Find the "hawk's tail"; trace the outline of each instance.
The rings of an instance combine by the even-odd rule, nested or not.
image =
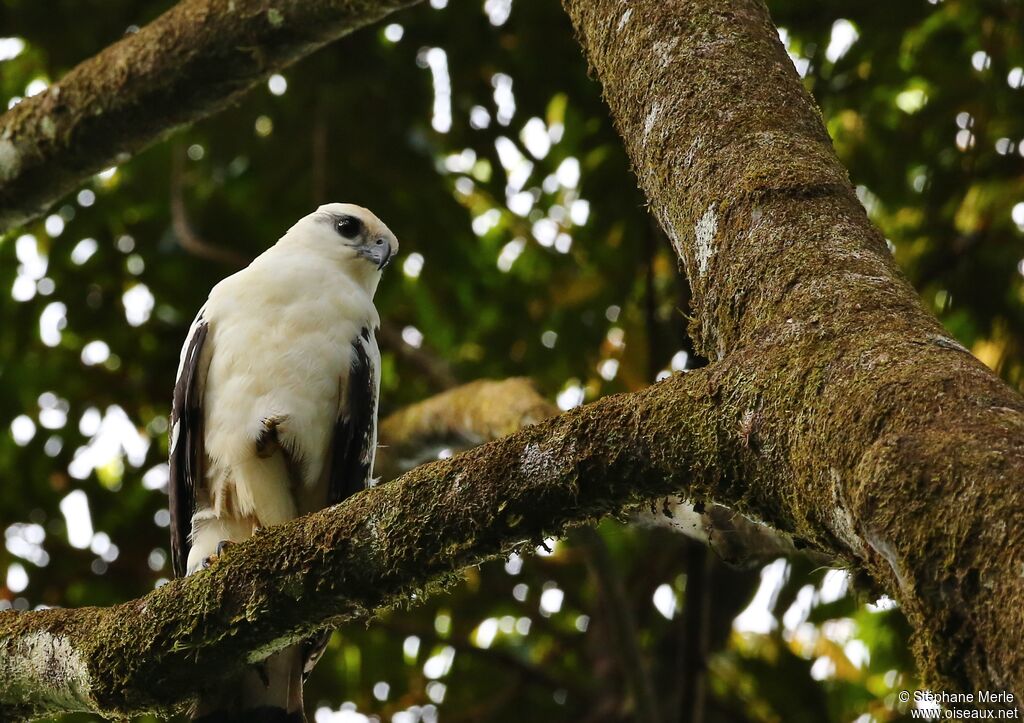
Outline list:
[[[301,645],[296,645],[275,653],[259,664],[250,666],[238,677],[226,683],[219,689],[203,693],[200,697],[192,719],[201,723],[306,723],[303,707],[302,689],[303,677],[303,659]]]

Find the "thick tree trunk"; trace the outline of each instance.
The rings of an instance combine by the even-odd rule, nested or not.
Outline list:
[[[0,117],[0,233],[39,216],[86,177],[123,161],[178,127],[221,110],[274,71],[284,67],[325,44],[419,0],[183,0],[158,19],[82,63],[41,94],[28,98]]]
[[[715,482],[705,493],[714,499],[734,502],[820,548],[839,552],[898,598],[914,626],[916,655],[928,682],[946,690],[1006,689],[1024,695],[1024,401],[947,335],[899,273],[880,233],[871,225],[835,155],[817,109],[788,58],[762,0],[564,0],[631,157],[640,182],[691,279],[695,319],[691,329],[701,353],[718,362],[705,375],[721,422]]]

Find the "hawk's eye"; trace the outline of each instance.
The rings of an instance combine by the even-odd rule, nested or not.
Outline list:
[[[336,228],[339,234],[348,239],[353,239],[357,237],[362,230],[362,222],[357,218],[350,216],[342,216],[337,222]]]

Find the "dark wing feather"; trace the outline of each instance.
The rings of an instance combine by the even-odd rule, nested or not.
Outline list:
[[[200,384],[200,361],[209,326],[201,310],[192,326],[190,335],[184,349],[174,391],[170,424],[169,499],[172,565],[176,576],[184,576],[190,547],[191,520],[195,509],[196,490],[203,480],[205,461],[203,434],[203,414]]]
[[[358,339],[352,341],[353,353],[348,383],[333,433],[327,491],[327,505],[336,504],[369,486],[376,444],[377,371],[363,344],[371,341],[371,330],[363,328]],[[328,629],[319,632],[306,639],[302,645],[304,679],[308,676],[324,652],[333,632]]]
[[[364,328],[360,337],[352,341],[353,353],[347,388],[343,397],[343,405],[336,422],[332,440],[330,470],[328,478],[327,505],[337,504],[368,486],[371,474],[376,441],[377,373],[364,345],[369,340],[370,332]]]

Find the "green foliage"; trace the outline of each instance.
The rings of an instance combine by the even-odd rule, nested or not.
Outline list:
[[[564,405],[646,385],[662,370],[697,364],[685,333],[688,292],[669,248],[651,221],[593,80],[557,3],[514,2],[506,22],[500,1],[467,0],[439,10],[424,4],[327,48],[287,71],[283,95],[261,88],[229,111],[186,129],[109,173],[89,180],[46,219],[0,238],[0,521],[8,544],[0,553],[0,606],[103,605],[142,595],[168,573],[165,493],[166,419],[177,356],[188,323],[213,284],[235,268],[187,252],[172,227],[171,195],[180,189],[191,227],[203,242],[245,257],[255,256],[320,201],[345,200],[369,206],[398,234],[403,250],[383,281],[377,304],[391,328],[420,330],[425,352],[450,364],[460,380],[528,374]],[[1024,379],[1024,288],[1018,266],[1024,253],[1024,63],[1022,6],[997,0],[879,3],[773,1],[770,5],[871,215],[891,241],[901,267],[958,339],[1018,387]],[[309,712],[343,705],[384,720],[612,720],[629,718],[634,705],[610,630],[610,610],[586,564],[588,547],[569,539],[547,554],[473,568],[455,588],[339,633],[308,685]],[[761,579],[713,564],[704,572],[710,596],[707,721],[902,720],[894,691],[914,687],[905,623],[897,611],[873,611],[822,571],[777,565]],[[698,604],[683,566],[690,544],[670,532],[607,523],[600,528],[626,592],[637,642],[667,719],[683,707],[677,695],[686,606]],[[24,39],[24,49],[0,65],[0,102],[24,95],[33,80],[49,81],[168,6],[168,2],[0,0],[0,35]],[[382,404],[385,413],[437,391],[414,359],[387,349]],[[76,548],[60,505],[72,491],[84,492],[94,535]],[[858,36],[843,55],[836,52],[845,27]],[[733,620],[753,599],[752,611],[733,631]]]

